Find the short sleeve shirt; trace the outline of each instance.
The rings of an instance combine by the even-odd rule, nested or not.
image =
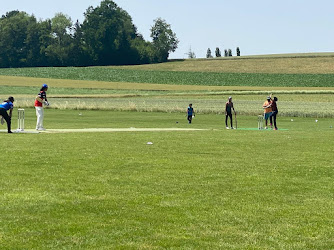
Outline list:
[[[44,91],[40,91],[39,95],[38,93],[38,98],[39,96],[42,100],[46,100],[46,92]],[[41,107],[44,105],[42,103],[37,100],[35,100],[35,106],[37,107]]]
[[[4,102],[0,104],[0,108],[2,108],[6,110],[12,109],[13,107],[13,103],[11,102]]]

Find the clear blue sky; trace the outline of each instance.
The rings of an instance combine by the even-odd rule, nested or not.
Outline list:
[[[209,47],[214,54],[216,46],[222,50],[231,48],[235,55],[235,50],[238,45],[242,55],[250,55],[288,53],[329,52],[334,52],[334,0],[217,0],[114,0],[118,5],[129,13],[138,29],[146,40],[150,40],[150,29],[153,24],[153,20],[159,17],[165,19],[180,40],[179,47],[176,52],[171,54],[169,58],[187,58],[186,53],[191,49],[195,53],[197,58],[204,58]],[[1,2],[0,15],[12,10],[18,10],[33,14],[39,19],[52,18],[58,11],[67,14],[74,21],[78,19],[82,22],[84,18],[83,14],[89,6],[97,7],[101,0],[80,0],[76,1],[62,0],[10,0]]]

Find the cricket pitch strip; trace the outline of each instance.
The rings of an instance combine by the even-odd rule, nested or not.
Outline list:
[[[38,131],[31,129],[27,129],[23,131],[15,130],[13,130],[13,133],[27,133],[31,134],[46,133],[80,133],[101,132],[153,132],[174,131],[205,131],[209,129],[205,129],[183,128],[136,128],[132,127],[130,128],[94,128],[72,129],[47,129],[44,131]],[[0,133],[7,133],[7,130],[0,130]]]
[[[207,129],[202,129],[182,128],[85,128],[83,129],[48,129],[44,131],[39,131],[42,133],[80,133],[99,132],[150,132],[171,131],[203,131]]]

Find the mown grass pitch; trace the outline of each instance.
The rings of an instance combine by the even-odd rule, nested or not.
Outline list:
[[[334,203],[333,199],[334,183],[333,156],[331,119],[295,118],[278,117],[279,127],[289,129],[285,131],[259,131],[225,130],[222,115],[198,115],[190,126],[182,113],[153,113],[63,110],[47,110],[45,120],[46,128],[133,127],[151,127],[210,128],[206,131],[109,133],[23,134],[0,134],[1,141],[7,145],[2,151],[0,174],[0,244],[2,248],[66,248],[87,248],[91,249],[104,248],[185,248],[208,249],[246,248],[266,249],[270,248],[291,249],[330,249],[334,247],[333,234]],[[256,117],[241,116],[238,120],[238,127],[256,127]],[[35,126],[34,110],[27,109],[27,127]],[[146,145],[149,140],[154,145]]]

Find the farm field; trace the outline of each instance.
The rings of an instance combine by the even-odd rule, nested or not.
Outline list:
[[[51,109],[46,111],[45,126],[49,128],[87,128],[102,127],[127,128],[131,127],[156,128],[166,128],[171,127],[209,129],[202,131],[163,132],[70,133],[62,134],[14,134],[11,138],[11,146],[4,149],[0,173],[1,178],[0,219],[0,245],[4,248],[107,248],[212,248],[255,248],[332,249],[333,243],[333,167],[331,139],[333,132],[332,119],[320,119],[316,123],[313,118],[279,118],[279,128],[288,130],[274,131],[254,131],[240,129],[256,127],[256,118],[247,116],[239,117],[237,130],[223,130],[223,116],[210,114],[197,115],[190,126],[181,113],[132,112],[122,112],[87,110],[61,110]],[[35,123],[34,109],[26,109],[26,126],[32,129]],[[0,133],[0,140],[8,141],[8,134]],[[42,143],[43,149],[33,146]]]
[[[53,133],[27,134],[14,134],[0,133],[0,139],[5,145],[0,162],[0,246],[4,249],[59,249],[141,249],[170,248],[193,249],[334,249],[333,153],[334,83],[333,54],[284,55],[225,59],[172,61],[165,64],[116,67],[0,69],[0,98],[4,99],[11,95],[16,98],[12,128],[16,128],[17,108],[24,108],[26,113],[25,125],[27,129],[35,129],[36,119],[33,101],[40,87],[44,82],[50,86],[47,93],[51,106],[45,110],[45,127]],[[257,115],[262,113],[262,104],[271,92],[278,97],[278,131],[257,129]],[[231,94],[237,113],[238,130],[225,130],[224,104]],[[186,122],[185,110],[190,102],[197,113],[192,125]],[[96,128],[124,129],[124,132],[91,132]],[[77,130],[90,132],[62,133],[62,129]],[[135,131],[130,128],[147,128],[155,131]],[[184,129],[183,131],[165,131],[169,128]],[[200,129],[193,132],[185,129]]]
[[[332,83],[334,78],[334,73],[328,74],[307,74],[263,73],[236,73],[214,72],[207,72],[207,70],[201,71],[183,71],[149,70],[131,69],[127,69],[116,67],[98,67],[72,68],[35,68],[13,69],[0,69],[0,75],[43,78],[58,79],[83,80],[114,82],[146,83],[157,84],[184,85],[217,86],[251,86],[256,87],[260,86],[267,87],[332,87]]]
[[[26,77],[54,79],[83,80],[113,82],[119,83],[117,87],[122,87],[123,83],[135,83],[158,84],[207,86],[231,86],[276,87],[329,87],[333,88],[334,74],[334,53],[321,55],[295,56],[267,57],[239,57],[216,59],[212,59],[178,60],[160,64],[129,66],[91,67],[74,68],[76,67],[58,68],[36,68],[8,69],[0,69],[0,76],[6,76]]]

